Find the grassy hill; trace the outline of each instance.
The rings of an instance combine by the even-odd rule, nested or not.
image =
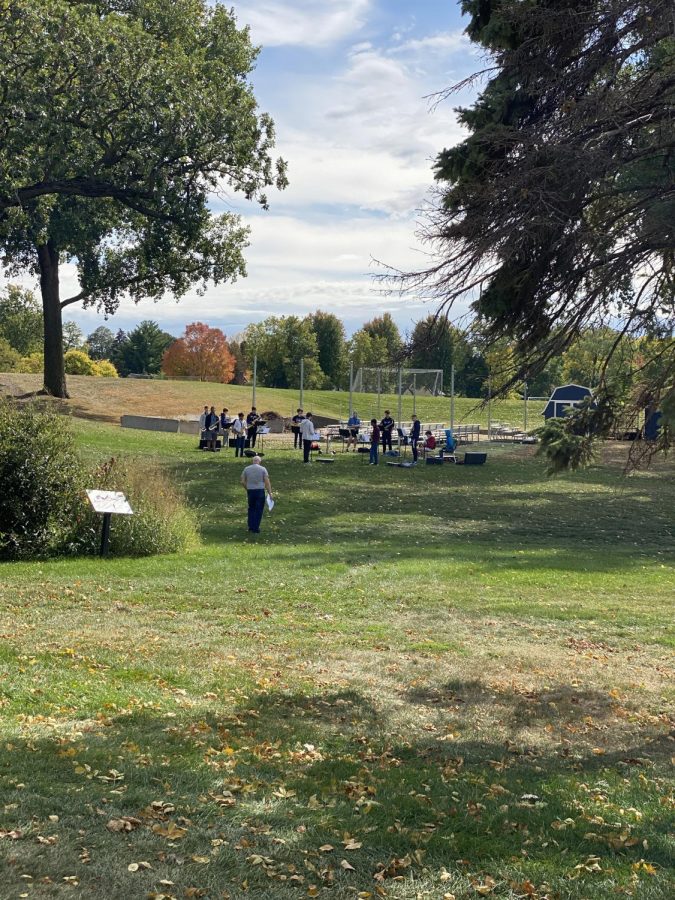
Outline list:
[[[621,466],[626,447],[605,445],[603,463],[568,476],[547,480],[530,447],[491,447],[486,467],[371,468],[356,455],[338,454],[334,464],[303,466],[297,454],[270,452],[266,458],[278,504],[256,537],[246,534],[240,462],[229,453],[201,454],[190,436],[131,431],[78,419],[71,423],[83,452],[92,462],[115,455],[148,458],[169,472],[199,512],[203,544],[186,554],[142,559],[53,559],[0,565],[0,894],[1,900],[55,898],[255,900],[379,900],[464,900],[493,895],[501,900],[599,900],[627,895],[646,900],[672,899],[672,623],[675,480],[671,461],[624,479]],[[82,383],[130,400],[129,385],[71,380],[75,404],[83,402]],[[157,398],[186,396],[186,385],[135,385]]]
[[[252,400],[252,387],[206,383],[128,379],[106,379],[83,376],[68,376],[68,386],[72,398],[62,404],[76,416],[118,423],[120,415],[135,414],[174,417],[200,413],[205,404],[214,404],[219,411],[225,406],[232,412],[249,411]],[[337,419],[348,417],[349,392],[317,391],[304,391],[304,408],[319,415]],[[299,391],[262,388],[257,389],[257,408],[262,411],[274,411],[283,416],[291,416],[299,404]],[[387,407],[397,417],[398,397],[383,394],[379,408],[376,395],[354,394],[354,406],[362,419],[381,416]],[[417,413],[423,421],[450,422],[450,398],[417,397],[416,403]],[[0,374],[0,392],[22,396],[40,390],[42,382],[41,377],[36,375]],[[455,423],[487,423],[488,410],[475,399],[455,398]],[[524,403],[519,400],[506,400],[492,403],[492,419],[523,427]],[[531,400],[528,405],[529,428],[540,425],[544,402]],[[403,419],[408,420],[413,410],[413,399],[407,396],[403,401]]]

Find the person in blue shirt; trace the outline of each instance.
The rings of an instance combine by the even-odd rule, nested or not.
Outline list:
[[[417,464],[418,460],[418,445],[421,433],[421,423],[417,416],[413,414],[412,419],[412,427],[410,437],[413,459],[413,464]]]
[[[357,450],[357,441],[361,422],[356,411],[353,411],[348,421],[349,435],[346,450],[349,451],[349,447],[353,442],[355,453]]]

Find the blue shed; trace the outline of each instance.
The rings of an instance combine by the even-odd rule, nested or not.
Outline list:
[[[579,406],[587,398],[592,396],[592,391],[587,387],[575,384],[570,384],[555,388],[542,414],[546,419],[553,418],[560,418],[566,415],[567,411]]]

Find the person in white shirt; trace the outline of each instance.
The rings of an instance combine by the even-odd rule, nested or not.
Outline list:
[[[246,424],[243,412],[239,412],[238,417],[232,422],[232,428],[235,438],[235,457],[244,456],[244,451],[246,435]]]
[[[255,456],[252,463],[243,470],[241,477],[241,484],[247,492],[248,500],[248,531],[254,533],[259,533],[265,504],[265,489],[272,496],[271,485],[267,469],[261,465],[261,457]]]
[[[308,411],[305,415],[305,419],[300,424],[300,428],[303,444],[303,463],[310,463],[310,456],[311,446],[314,438],[315,430],[315,426],[312,420],[312,413]]]

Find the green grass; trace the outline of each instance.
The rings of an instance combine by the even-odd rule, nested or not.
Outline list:
[[[335,465],[305,467],[288,451],[267,456],[278,505],[257,537],[246,535],[239,463],[230,456],[197,453],[193,438],[136,432],[75,421],[80,446],[91,459],[118,453],[152,457],[165,465],[199,510],[204,545],[188,555],[137,560],[64,559],[2,566],[0,592],[0,897],[217,898],[391,897],[601,898],[626,895],[653,900],[672,896],[672,689],[673,511],[675,500],[672,465],[623,479],[618,456],[576,475],[548,480],[527,448],[492,447],[487,467],[370,468],[354,455],[338,455]],[[129,832],[111,832],[105,825],[128,818]]]
[[[132,379],[106,379],[83,376],[67,376],[71,399],[63,404],[74,416],[119,422],[120,415],[131,413],[171,417],[199,414],[205,404],[214,404],[219,410],[226,405],[234,415],[240,410],[248,412],[252,401],[252,388],[233,385],[170,381],[151,381]],[[346,419],[349,414],[349,393],[344,391],[305,391],[303,401],[305,410],[310,410],[317,415],[337,419]],[[274,411],[282,416],[291,417],[300,403],[299,391],[258,387],[256,397],[257,408],[261,411]],[[353,404],[363,421],[374,416],[380,418],[388,407],[396,417],[398,413],[398,397],[383,394],[379,402],[374,394],[353,394]],[[416,412],[424,422],[450,422],[450,397],[417,397],[415,401]],[[522,399],[494,401],[491,406],[491,420],[505,422],[521,428],[524,424],[524,405]],[[481,400],[457,397],[455,403],[455,423],[488,423],[488,408],[481,405]],[[11,387],[12,392],[22,395],[41,389],[41,376],[8,374],[0,376],[0,386]],[[529,401],[528,406],[528,427],[532,429],[542,424],[543,401]],[[413,411],[413,397],[405,397],[402,402],[402,419],[408,421]]]

